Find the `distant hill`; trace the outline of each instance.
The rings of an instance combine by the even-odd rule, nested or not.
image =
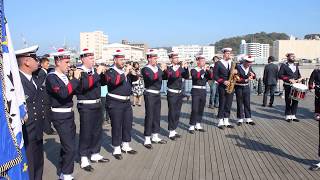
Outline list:
[[[243,39],[248,43],[255,42],[257,43],[270,44],[271,47],[273,45],[273,41],[278,40],[285,40],[289,39],[289,36],[287,34],[283,33],[278,33],[274,32],[270,33],[260,32],[261,33],[250,34],[228,38],[223,39],[219,41],[214,44],[215,46],[216,52],[219,52],[222,48],[227,47],[231,47],[234,51],[235,54],[238,54],[240,51],[240,44]]]

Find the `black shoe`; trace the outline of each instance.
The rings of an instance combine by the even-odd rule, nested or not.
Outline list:
[[[176,137],[174,136],[168,138],[171,140],[174,141],[176,140]]]
[[[290,123],[292,120],[293,119],[286,119],[286,121]]]
[[[223,124],[222,126],[218,126],[218,128],[224,130],[225,126]]]
[[[128,154],[132,154],[133,155],[139,153],[137,151],[132,149],[133,150],[128,151],[120,150],[123,152]]]
[[[237,122],[237,126],[242,126],[242,122]]]
[[[245,122],[250,125],[255,125],[255,123],[253,122]]]
[[[207,132],[203,129],[196,129],[196,131],[203,132]]]
[[[298,119],[292,119],[292,121],[297,122],[301,121]]]
[[[269,104],[269,107],[273,107],[273,105],[271,104]]]
[[[195,132],[195,130],[189,130],[187,131],[191,134],[194,134]]]
[[[157,144],[166,144],[168,142],[162,139],[159,141],[153,141],[151,140],[152,143]]]
[[[320,166],[312,165],[309,169],[309,170],[314,171],[319,171],[320,170]]]
[[[87,165],[89,166],[81,167],[81,168],[88,172],[93,172],[94,170],[94,169],[91,165]]]
[[[264,104],[260,105],[263,107],[266,107],[266,105]]]
[[[95,160],[90,160],[91,162],[96,163],[106,163],[111,161],[107,158],[101,158],[103,159]]]
[[[150,144],[144,144],[144,146],[148,149],[153,149],[152,145]]]
[[[181,135],[177,134],[176,133],[174,137],[177,138],[181,138]]]
[[[234,126],[232,125],[228,125],[225,127],[230,128],[234,128]]]
[[[114,154],[113,157],[114,155],[115,159],[120,160],[124,159],[123,158],[121,154]]]

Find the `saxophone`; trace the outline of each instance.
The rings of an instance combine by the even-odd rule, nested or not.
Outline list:
[[[226,87],[226,91],[229,95],[230,94],[234,91],[234,86],[235,88],[236,81],[240,80],[240,77],[235,73],[234,72],[234,71],[236,67],[236,63],[237,62],[233,61],[231,66],[230,75],[228,81],[230,82],[228,86]]]

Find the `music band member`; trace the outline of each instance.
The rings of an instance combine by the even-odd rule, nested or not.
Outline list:
[[[285,92],[285,120],[288,122],[294,121],[297,122],[299,121],[296,116],[296,114],[298,106],[298,101],[291,98],[290,96],[291,90],[293,88],[291,88],[294,83],[299,83],[301,80],[301,75],[298,66],[294,63],[295,61],[295,57],[294,53],[288,53],[286,54],[287,60],[287,62],[281,65],[279,72],[279,79],[283,79],[283,85]]]
[[[192,107],[189,125],[190,125],[189,129],[189,133],[194,134],[196,130],[200,132],[205,132],[205,131],[201,125],[204,109],[206,102],[206,96],[207,92],[206,88],[206,84],[209,80],[213,79],[213,74],[208,65],[207,67],[205,62],[205,58],[206,57],[201,54],[200,54],[196,56],[196,60],[197,66],[190,71],[191,76],[192,80],[192,88],[191,92],[192,100]]]
[[[131,134],[133,118],[133,113],[131,105],[130,98],[132,87],[132,82],[136,81],[139,78],[133,70],[131,65],[127,64],[125,68],[125,53],[121,50],[116,50],[113,56],[114,58],[114,63],[112,67],[105,73],[105,82],[108,87],[108,93],[106,97],[106,108],[109,113],[111,121],[112,145],[114,147],[113,156],[118,160],[123,159],[121,152],[132,154],[136,154],[138,152],[131,148],[129,144],[131,141]]]
[[[58,49],[58,52],[53,54],[56,66],[54,71],[50,72],[47,77],[46,82],[47,91],[50,98],[51,105],[51,109],[52,121],[55,128],[56,129],[60,139],[61,145],[60,155],[61,159],[60,168],[61,170],[59,179],[68,180],[74,179],[72,175],[74,169],[74,165],[76,146],[75,138],[76,132],[76,128],[74,120],[73,103],[73,96],[76,90],[80,84],[81,70],[74,70],[74,78],[70,81],[66,75],[70,66],[70,53],[62,49]]]
[[[144,129],[144,135],[145,137],[144,146],[149,149],[153,148],[151,143],[166,144],[166,141],[160,138],[158,134],[160,130],[161,102],[160,90],[162,85],[162,80],[166,77],[163,71],[167,68],[163,63],[160,69],[157,65],[157,61],[158,57],[157,51],[153,49],[149,49],[147,53],[146,52],[148,64],[142,68],[141,73],[143,77],[144,81],[145,89],[144,94],[145,106],[145,110],[146,116],[145,114]]]
[[[236,125],[241,126],[243,122],[247,122],[246,123],[251,125],[255,125],[255,124],[251,118],[250,97],[250,90],[249,81],[255,79],[255,74],[252,69],[251,65],[254,60],[252,57],[248,56],[244,56],[240,65],[237,65],[237,76],[239,76],[239,80],[237,81],[235,85],[235,89],[237,105],[237,115],[238,121]]]
[[[104,158],[103,156],[99,154],[101,148],[102,128],[103,117],[102,116],[102,111],[100,95],[101,93],[101,80],[100,76],[104,70],[104,66],[98,66],[95,70],[94,65],[95,63],[93,51],[88,50],[90,49],[84,48],[80,53],[80,58],[82,62],[81,66],[76,68],[83,70],[82,71],[79,88],[77,90],[77,106],[80,117],[79,149],[79,152],[81,159],[80,167],[86,171],[94,171],[93,167],[90,165],[89,158],[91,162],[99,162],[103,163],[105,162],[109,162],[109,159]]]
[[[176,129],[178,126],[181,110],[183,97],[184,97],[182,93],[183,83],[182,79],[187,79],[189,78],[189,74],[188,65],[185,63],[183,63],[182,67],[179,63],[178,53],[174,52],[170,52],[168,56],[171,61],[171,65],[166,68],[165,73],[167,77],[168,82],[167,83],[167,90],[168,112],[168,121],[169,139],[174,140],[181,137],[176,131]]]
[[[226,89],[230,84],[229,77],[232,72],[231,71],[232,64],[231,57],[231,53],[232,49],[230,48],[222,48],[223,58],[217,62],[216,62],[214,70],[214,79],[219,83],[218,87],[219,99],[219,106],[217,118],[219,119],[218,126],[220,129],[224,129],[224,127],[233,128],[234,126],[229,123],[230,112],[232,104],[234,92],[228,93]],[[236,73],[236,69],[235,72],[233,73]]]
[[[320,137],[320,71],[319,67],[316,67],[318,68],[314,69],[310,76],[309,83],[308,82],[310,91],[312,89],[316,90],[315,91],[315,98],[314,102],[315,108],[315,118],[318,122],[319,121],[319,138]],[[310,167],[310,170],[315,171],[319,171],[320,169],[320,160],[319,163],[315,164]],[[318,155],[320,158],[320,138],[319,139],[319,142]]]

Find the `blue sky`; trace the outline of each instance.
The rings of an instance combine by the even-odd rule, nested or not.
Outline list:
[[[40,52],[52,51],[52,46],[58,47],[62,45],[65,38],[68,45],[74,47],[79,47],[79,32],[87,31],[102,30],[109,36],[109,42],[120,42],[123,38],[131,41],[148,43],[151,47],[162,46],[169,46],[183,44],[206,44],[213,43],[223,38],[257,32],[282,32],[302,38],[305,34],[312,33],[320,33],[320,0],[314,0],[297,1],[287,0],[270,0],[266,1],[258,0],[231,0],[227,1],[207,0],[122,0],[115,1],[104,0],[5,0],[5,11],[9,24],[14,43],[15,49],[23,47],[22,35],[27,40],[28,44],[40,44]]]

